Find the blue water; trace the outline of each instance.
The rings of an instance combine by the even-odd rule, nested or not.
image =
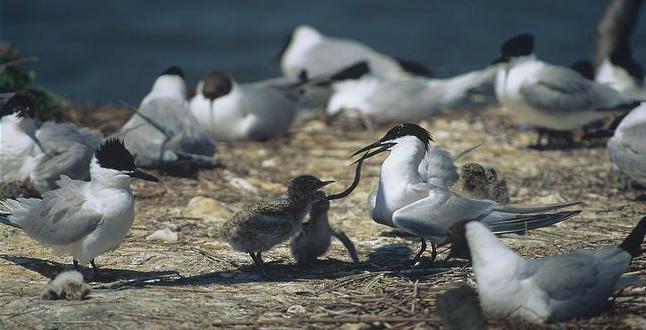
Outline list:
[[[461,0],[447,1],[425,0],[390,1],[384,0],[346,1],[183,1],[140,0],[136,1],[0,0],[0,39],[11,41],[22,50],[22,54],[39,56],[40,62],[31,66],[38,74],[38,83],[78,101],[136,104],[148,90],[156,75],[168,66],[176,64],[185,68],[189,84],[194,84],[204,72],[215,69],[231,72],[239,81],[251,81],[280,75],[279,66],[272,61],[273,54],[279,50],[282,40],[292,27],[305,23],[315,26],[325,34],[356,39],[386,53],[430,65],[441,77],[485,66],[496,56],[501,42],[513,34],[530,31],[537,35],[537,52],[541,58],[554,63],[568,64],[591,54],[597,21],[604,9],[605,1],[575,0],[524,1],[516,0]],[[637,60],[646,66],[646,10],[642,10],[640,22],[633,37]]]

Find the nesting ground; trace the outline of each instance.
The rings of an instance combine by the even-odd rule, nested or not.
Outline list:
[[[0,328],[193,328],[200,327],[311,328],[437,328],[441,324],[436,314],[435,300],[438,294],[460,282],[476,285],[467,262],[459,260],[422,265],[412,271],[406,263],[419,246],[417,240],[399,237],[386,228],[371,221],[366,212],[366,198],[377,181],[381,156],[366,162],[362,181],[356,191],[346,199],[333,202],[330,212],[332,224],[341,228],[352,238],[359,251],[362,263],[353,265],[340,243],[336,242],[320,263],[310,268],[295,267],[286,243],[267,253],[264,259],[271,262],[264,277],[258,276],[246,254],[234,252],[216,237],[219,224],[227,217],[227,209],[236,210],[249,202],[275,197],[285,192],[284,184],[297,174],[308,173],[340,182],[325,189],[337,193],[351,182],[355,170],[348,166],[348,157],[352,152],[382,136],[388,127],[369,132],[352,125],[325,126],[319,120],[293,127],[290,139],[261,143],[219,144],[218,156],[227,168],[200,172],[198,180],[163,177],[161,184],[133,182],[136,199],[136,220],[130,233],[119,249],[97,258],[97,264],[102,268],[101,277],[91,281],[94,289],[90,300],[72,302],[39,300],[39,296],[49,278],[71,263],[70,258],[56,255],[13,228],[0,227]],[[561,225],[534,231],[525,236],[508,237],[503,240],[526,257],[540,257],[578,249],[617,245],[646,211],[646,203],[634,200],[643,192],[619,189],[618,183],[610,175],[612,167],[605,147],[539,152],[524,147],[535,139],[534,133],[516,129],[498,108],[477,112],[457,112],[420,123],[432,131],[440,144],[452,152],[458,152],[474,144],[499,136],[497,140],[483,146],[465,160],[495,167],[506,178],[513,203],[547,203],[561,199],[585,201],[583,213]],[[646,328],[646,302],[644,287],[625,290],[616,301],[612,310],[596,318],[568,323],[569,327]],[[130,113],[127,109],[86,107],[78,111],[76,120],[109,133],[121,125]],[[199,209],[184,210],[194,196],[207,196],[216,207],[210,217],[202,217]],[[166,227],[178,232],[178,240],[174,242],[147,240],[147,236]],[[494,328],[525,328],[524,324],[491,319],[488,324]],[[645,276],[646,257],[634,260],[631,271]],[[91,270],[84,270],[85,277],[92,277]]]

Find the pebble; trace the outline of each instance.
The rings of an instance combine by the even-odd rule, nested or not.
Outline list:
[[[158,230],[154,232],[150,235],[146,237],[146,240],[151,240],[167,242],[177,242],[178,240],[178,233],[173,231],[172,230],[168,228],[163,228],[165,229]]]

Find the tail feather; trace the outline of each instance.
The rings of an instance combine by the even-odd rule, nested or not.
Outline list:
[[[627,252],[634,258],[639,256],[642,254],[641,245],[643,243],[644,237],[646,234],[646,217],[643,217],[627,237],[620,245],[620,247]]]
[[[455,161],[456,161],[465,156],[469,154],[473,151],[489,141],[490,140],[487,140],[479,143],[466,149],[458,154],[454,156],[452,156],[452,160]]]
[[[337,229],[333,229],[332,232],[333,236],[343,243],[345,247],[348,251],[354,263],[358,263],[359,261],[358,254],[354,245],[347,235],[341,230]]]
[[[581,204],[583,202],[576,201],[572,202],[566,202],[550,204],[542,205],[500,205],[493,210],[501,212],[521,214],[540,213],[559,209],[575,205]]]
[[[580,213],[581,209],[574,211],[565,211],[553,214],[515,215],[510,215],[510,217],[496,220],[497,221],[488,222],[482,221],[496,234],[521,233],[530,230],[550,226],[568,219]]]
[[[0,215],[0,223],[10,226],[20,229],[22,229],[22,227],[14,223],[9,220],[6,214],[2,214],[4,215]]]

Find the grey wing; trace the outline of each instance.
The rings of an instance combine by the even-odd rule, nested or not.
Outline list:
[[[617,128],[615,134],[619,139],[620,141],[637,154],[646,155],[646,102],[632,110],[621,122]]]
[[[454,165],[452,156],[445,150],[438,147],[433,147],[425,156],[418,168],[418,172],[424,181],[429,183],[446,187],[452,187],[459,179],[459,174],[455,165]]]
[[[26,233],[31,237],[46,244],[60,246],[74,243],[94,231],[104,216],[88,203],[84,195],[86,183],[72,180],[63,175],[58,183],[62,188],[45,193],[42,200],[36,204],[30,200],[18,200],[18,202],[27,206],[11,214],[10,220],[21,225]]]
[[[540,71],[530,82],[523,85],[519,91],[528,104],[547,112],[580,111],[588,111],[602,109],[612,106],[619,101],[619,97],[618,93],[613,93],[610,88],[603,86],[597,84],[584,78],[574,71],[564,68],[553,66],[547,66]]]
[[[443,187],[435,186],[430,189],[428,197],[421,199],[394,212],[393,217],[393,222],[395,226],[415,236],[428,238],[437,242],[443,241],[446,237],[451,227],[461,222],[468,220],[478,220],[486,216],[492,212],[497,203],[489,200],[478,200],[465,198]]]

